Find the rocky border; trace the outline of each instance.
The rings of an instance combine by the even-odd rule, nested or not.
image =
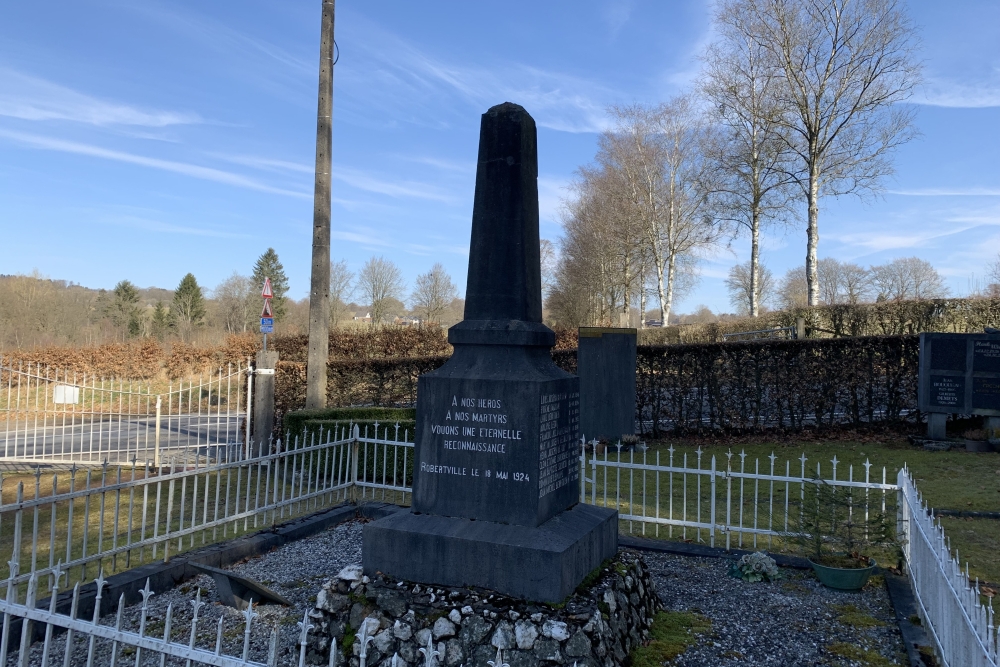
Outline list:
[[[369,580],[358,565],[344,568],[337,577],[324,583],[309,616],[315,628],[309,638],[307,661],[328,665],[331,645],[336,645],[340,657],[347,653],[349,667],[361,667],[362,635],[369,639],[364,648],[367,667],[391,666],[393,657],[398,655],[397,667],[411,667],[425,660],[427,651],[438,651],[437,661],[446,667],[488,664],[502,651],[502,661],[513,667],[538,667],[543,664],[600,667],[622,667],[631,651],[647,640],[654,615],[661,606],[647,567],[637,552],[621,551],[588,576],[574,594],[556,606],[510,598],[479,589],[424,586],[380,576]]]

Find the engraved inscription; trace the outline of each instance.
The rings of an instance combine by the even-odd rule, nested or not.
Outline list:
[[[540,401],[540,426],[539,499],[569,483],[578,481],[579,473],[574,445],[579,423],[579,393],[575,392],[571,394],[563,393],[542,395]]]
[[[994,340],[974,340],[973,361],[973,372],[991,372],[1000,373],[1000,341]]]
[[[973,409],[1000,410],[1000,378],[984,377],[974,377],[973,381],[972,404]]]
[[[964,404],[965,378],[958,376],[952,376],[930,375],[930,403],[935,406],[942,407],[959,407]]]

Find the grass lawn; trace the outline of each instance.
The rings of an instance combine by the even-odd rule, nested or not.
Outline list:
[[[790,461],[791,473],[796,476],[801,470],[800,456],[806,455],[806,474],[815,473],[817,462],[821,467],[822,478],[829,478],[832,471],[832,458],[837,457],[837,479],[846,479],[852,465],[854,480],[864,479],[864,462],[871,462],[871,481],[881,481],[884,466],[887,483],[895,483],[898,470],[906,465],[929,506],[934,508],[1000,512],[1000,453],[968,453],[964,451],[930,452],[914,447],[903,439],[870,439],[866,440],[792,440],[777,442],[764,439],[740,441],[676,440],[647,441],[650,446],[646,461],[653,462],[658,451],[661,465],[667,465],[669,446],[674,446],[674,465],[680,466],[685,453],[688,457],[688,465],[694,468],[698,448],[702,451],[702,468],[708,468],[711,457],[715,455],[717,469],[724,470],[729,459],[734,470],[740,470],[740,453],[746,453],[744,464],[747,471],[753,471],[758,460],[761,473],[770,470],[770,454],[775,454],[775,472],[784,475],[786,461]],[[995,547],[1000,537],[1000,520],[953,518],[945,517],[942,522],[954,548],[958,549],[963,564],[968,560],[971,575],[992,582],[1000,582],[1000,554]],[[666,531],[661,528],[658,535],[645,535],[679,539],[698,539],[693,531]],[[749,525],[753,504],[753,485],[747,481],[743,508]],[[784,493],[783,485],[776,485],[774,515],[776,525],[782,520],[780,504]],[[660,516],[667,515],[665,482],[660,479]],[[682,492],[674,481],[674,517],[681,504]],[[639,498],[642,475],[632,478],[634,497]],[[639,527],[622,522],[622,532],[637,531]],[[762,482],[758,491],[763,499],[769,491]],[[698,489],[688,488],[689,506]],[[647,492],[652,495],[652,474],[647,479]],[[770,548],[786,550],[775,539]],[[621,486],[623,497],[628,480],[623,476]],[[794,499],[798,491],[793,485],[788,494]],[[744,547],[753,547],[752,543],[745,537]],[[701,495],[706,498],[707,489],[702,488]],[[768,548],[765,540],[759,547]],[[894,506],[894,498],[887,501]]]

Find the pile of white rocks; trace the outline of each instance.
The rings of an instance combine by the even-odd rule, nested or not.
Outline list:
[[[395,655],[398,667],[426,664],[426,656],[435,652],[433,665],[486,667],[488,661],[496,662],[499,649],[502,661],[513,667],[539,667],[542,663],[599,667],[622,667],[630,651],[647,639],[653,616],[660,605],[646,566],[637,553],[622,551],[592,574],[564,603],[549,605],[514,599],[480,589],[431,587],[381,577],[367,578],[359,566],[349,566],[323,584],[309,618],[316,627],[310,635],[307,657],[311,663],[328,664],[331,646],[338,651],[337,664],[360,667],[363,650],[367,667],[390,666]]]

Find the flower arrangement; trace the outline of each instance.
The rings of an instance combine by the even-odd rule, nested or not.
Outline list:
[[[774,581],[781,576],[774,559],[761,551],[743,556],[732,564],[729,575],[749,582],[768,581]]]

